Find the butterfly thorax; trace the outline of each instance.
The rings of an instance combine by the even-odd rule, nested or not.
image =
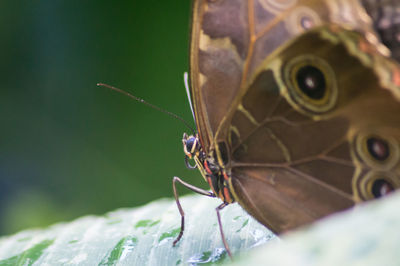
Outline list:
[[[219,164],[217,160],[213,151],[206,153],[200,143],[198,135],[192,136],[194,135],[189,136],[185,133],[184,133],[182,141],[185,154],[186,158],[195,160],[196,166],[194,167],[187,165],[190,168],[198,168],[205,181],[208,183],[213,193],[218,197],[225,203],[233,203],[234,199],[231,192],[229,184],[230,180],[230,175],[227,171],[224,166]]]

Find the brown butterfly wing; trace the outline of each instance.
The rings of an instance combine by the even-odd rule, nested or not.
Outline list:
[[[396,188],[398,184],[398,163],[395,168],[398,133],[398,117],[398,104],[390,75],[393,67],[389,62],[383,69],[379,59],[371,59],[367,52],[354,55],[361,49],[372,49],[375,53],[388,55],[387,50],[380,42],[371,25],[371,21],[357,0],[311,0],[297,1],[247,0],[218,0],[214,1],[194,0],[190,72],[192,93],[197,126],[204,151],[209,154],[214,148],[229,155],[226,168],[231,171],[231,188],[237,201],[250,213],[261,222],[278,233],[312,221],[335,211],[350,207],[356,202],[371,197],[370,186],[380,176],[386,178]],[[317,51],[323,59],[321,65],[326,66],[329,75],[334,74],[333,81],[337,86],[336,94],[321,101],[314,106],[298,95],[299,91],[292,96],[284,82],[284,74],[280,68],[287,64],[297,65],[292,59],[302,55],[313,54]],[[325,30],[326,37],[303,35],[306,31],[324,24],[338,24],[357,31],[368,37],[368,44],[337,36]],[[391,153],[391,167],[382,167],[365,153],[365,141],[371,139],[369,134],[384,138]],[[388,105],[382,112],[383,101]]]
[[[239,89],[242,74],[243,62],[246,54],[248,43],[248,29],[246,23],[242,23],[244,16],[247,3],[241,0],[221,1],[214,3],[210,1],[200,0],[195,0],[193,4],[192,29],[190,51],[190,78],[196,122],[203,148],[208,151],[221,121],[226,114]],[[232,20],[238,22],[233,25]]]
[[[335,1],[306,0],[301,1],[243,0],[218,0],[214,1],[194,0],[193,5],[192,26],[190,50],[190,79],[196,123],[204,150],[209,152],[219,140],[226,139],[227,125],[235,109],[235,99],[239,99],[245,92],[250,80],[261,61],[282,44],[300,34],[305,30],[328,22],[347,23],[364,32],[370,31],[369,22],[365,20],[366,16],[357,0],[343,1],[339,0]]]
[[[352,206],[357,202],[374,198],[373,190],[377,180],[382,180],[394,188],[400,187],[400,145],[400,104],[398,98],[399,88],[390,77],[394,78],[400,71],[399,66],[381,55],[371,46],[368,54],[355,49],[356,45],[366,42],[362,35],[336,28],[323,27],[303,34],[268,58],[262,63],[246,93],[240,100],[239,105],[231,121],[228,144],[231,150],[232,185],[235,197],[244,208],[261,222],[276,232],[282,232]],[[312,65],[320,69],[325,76],[328,97],[325,102],[301,94],[293,84],[300,76],[290,76],[297,69],[307,69],[308,65]],[[374,142],[369,151],[367,141],[383,140],[387,145],[387,155],[374,154]],[[334,102],[330,103],[329,98],[337,98]],[[382,87],[382,83],[388,84],[389,87]]]

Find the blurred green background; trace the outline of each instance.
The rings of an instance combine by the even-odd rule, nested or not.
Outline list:
[[[4,0],[0,2],[1,61],[0,120],[1,124],[0,143],[0,235],[9,234],[28,227],[44,226],[59,221],[66,221],[87,214],[102,214],[117,208],[138,206],[161,197],[172,197],[172,177],[176,174],[192,184],[205,186],[199,173],[185,168],[181,140],[185,126],[167,116],[108,89],[96,87],[96,82],[105,82],[126,90],[154,104],[180,115],[189,122],[193,123],[183,84],[183,72],[188,70],[190,0],[176,1],[96,1],[92,0],[46,1],[20,1]]]

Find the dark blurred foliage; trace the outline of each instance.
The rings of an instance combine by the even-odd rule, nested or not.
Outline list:
[[[44,226],[58,221],[69,220],[87,214],[100,214],[122,207],[134,207],[162,197],[172,197],[172,178],[175,174],[196,185],[204,185],[199,172],[185,169],[181,140],[184,131],[188,131],[183,124],[109,89],[96,87],[96,82],[105,82],[126,90],[150,102],[180,115],[189,122],[193,123],[183,84],[183,72],[188,70],[188,58],[190,1],[165,1],[145,0],[118,1],[80,0],[58,1],[21,1],[3,0],[0,4],[0,64],[1,68],[0,113],[1,130],[0,137],[0,234],[9,234],[28,227]]]

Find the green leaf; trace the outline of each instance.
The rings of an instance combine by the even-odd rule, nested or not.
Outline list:
[[[219,205],[221,201],[200,196],[182,197],[182,204],[186,214],[187,223],[183,237],[176,247],[172,247],[172,242],[179,233],[180,219],[174,200],[159,200],[139,208],[118,210],[101,217],[87,216],[68,223],[58,224],[42,230],[27,230],[14,235],[0,239],[0,265],[160,265],[205,265],[225,263],[232,264],[223,247],[218,228],[215,211],[215,207]],[[394,193],[390,197],[360,205],[355,209],[331,216],[301,230],[284,235],[281,242],[271,232],[248,215],[235,203],[222,210],[222,221],[227,240],[235,257],[234,265],[341,265],[399,265],[400,257],[398,250],[400,246],[400,213],[397,208],[400,204],[400,193]]]
[[[42,256],[44,250],[48,248],[53,242],[53,240],[43,240],[43,241],[22,252],[21,253],[4,260],[0,261],[0,265],[5,265],[3,266],[10,265],[8,266],[17,265],[31,265]]]
[[[399,210],[400,202],[400,191],[384,198],[363,204],[351,210],[331,216],[298,231],[282,236],[282,242],[267,245],[251,252],[234,263],[235,266],[260,265],[262,261],[269,266],[294,265],[314,266],[327,265],[354,266],[352,265],[367,266],[383,265],[388,266],[400,265],[400,214]]]
[[[180,216],[174,200],[159,200],[139,208],[118,210],[100,217],[92,216],[83,217],[68,223],[57,224],[46,229],[30,230],[23,231],[12,236],[0,238],[0,265],[170,265],[180,265],[230,262],[222,243],[218,227],[215,208],[220,204],[220,200],[194,195],[180,198],[186,215],[185,233],[176,247],[172,247],[172,242],[178,235],[180,231]],[[252,218],[237,204],[232,204],[221,211],[224,231],[232,252],[237,255],[242,252],[267,242],[276,238],[271,232]]]

